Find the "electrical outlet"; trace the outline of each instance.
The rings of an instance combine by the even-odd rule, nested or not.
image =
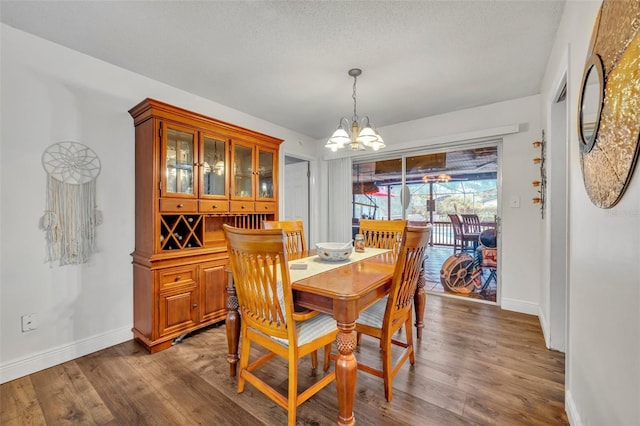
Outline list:
[[[34,330],[37,328],[37,318],[36,314],[31,314],[27,315],[23,315],[21,318],[22,324],[22,332],[26,332]]]

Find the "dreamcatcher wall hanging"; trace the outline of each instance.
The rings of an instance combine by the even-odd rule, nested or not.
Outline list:
[[[50,145],[42,154],[42,164],[47,174],[47,188],[46,209],[40,224],[42,229],[46,232],[47,248],[47,260],[51,262],[58,261],[61,265],[86,263],[96,248],[96,227],[102,222],[101,213],[97,210],[96,199],[96,180],[101,168],[100,160],[92,149],[80,143],[64,141]]]

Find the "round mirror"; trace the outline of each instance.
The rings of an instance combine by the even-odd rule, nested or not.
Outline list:
[[[588,153],[594,146],[596,139],[600,122],[600,118],[604,95],[604,77],[602,61],[599,55],[593,54],[587,63],[585,67],[579,101],[579,117],[578,128],[580,148],[583,153]]]

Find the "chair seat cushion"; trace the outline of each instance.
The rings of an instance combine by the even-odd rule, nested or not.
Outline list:
[[[298,346],[304,345],[314,340],[337,330],[336,320],[331,316],[321,313],[307,320],[296,322],[298,341]],[[288,341],[285,339],[269,336],[273,339],[279,342],[285,346],[288,346]]]
[[[361,313],[357,321],[357,323],[371,327],[382,328],[384,316],[388,298],[384,297]]]

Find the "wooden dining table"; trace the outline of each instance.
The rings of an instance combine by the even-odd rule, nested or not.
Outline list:
[[[395,256],[390,250],[358,261],[341,265],[330,270],[291,282],[296,306],[315,310],[332,315],[336,321],[339,332],[336,339],[337,357],[335,364],[338,410],[337,425],[355,425],[355,418],[353,410],[357,375],[357,361],[354,354],[357,342],[355,330],[355,325],[360,313],[386,295],[390,289],[395,263]],[[226,331],[229,349],[227,360],[230,365],[230,375],[235,377],[238,358],[238,347],[240,328],[240,317],[238,313],[238,303],[232,279],[230,275],[228,288]],[[416,319],[416,326],[421,331],[424,308],[424,289],[421,287],[421,296],[416,292],[416,299],[421,299],[420,320]],[[312,259],[315,254],[314,250],[289,257],[289,261]],[[416,303],[416,314],[419,307]]]

